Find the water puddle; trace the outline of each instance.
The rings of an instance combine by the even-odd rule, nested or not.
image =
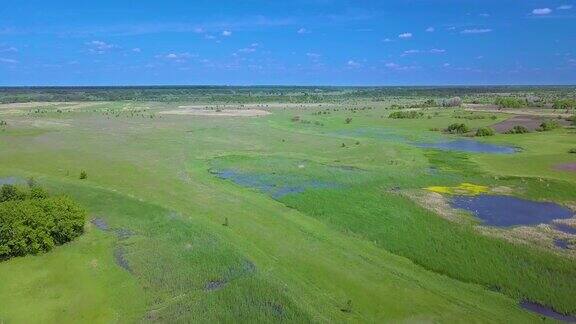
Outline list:
[[[522,199],[510,196],[481,194],[476,196],[454,196],[450,201],[450,205],[455,208],[466,210],[472,213],[487,225],[491,226],[506,227],[520,225],[530,225],[547,224],[556,219],[565,219],[570,218],[575,214],[572,210],[557,204],[550,202],[540,202]]]
[[[520,307],[531,312],[533,312],[543,316],[561,321],[569,323],[576,323],[576,316],[565,315],[557,312],[550,308],[537,303],[532,302],[528,301],[520,301]]]
[[[12,185],[17,184],[21,182],[18,178],[14,177],[0,177],[0,186],[5,185],[5,184]]]
[[[559,223],[555,223],[557,224],[554,224],[555,229],[568,234],[576,235],[576,227],[573,227],[565,224]]]
[[[570,245],[569,241],[565,239],[554,239],[554,245],[559,248],[562,249],[569,249],[569,245]]]
[[[309,189],[315,189],[336,188],[340,186],[334,183],[330,183],[318,180],[304,180],[298,181],[294,178],[273,174],[265,174],[243,173],[239,171],[231,169],[225,169],[227,170],[211,171],[221,179],[229,180],[241,186],[253,188],[270,195],[273,199],[278,199],[287,195],[301,193]]]
[[[460,139],[456,140],[450,140],[428,143],[413,143],[413,145],[423,148],[430,148],[442,150],[447,151],[454,151],[476,153],[505,154],[511,154],[519,152],[521,150],[516,147],[492,144],[468,139]]]
[[[222,278],[217,279],[206,282],[204,286],[204,291],[209,292],[219,290],[225,287],[229,283],[234,280],[242,277],[254,274],[257,270],[256,265],[252,262],[248,260],[244,260],[239,266],[235,267],[230,267],[223,276]]]
[[[114,251],[114,257],[115,261],[120,267],[129,272],[132,273],[132,270],[127,259],[126,258],[126,251],[121,247],[117,247]]]

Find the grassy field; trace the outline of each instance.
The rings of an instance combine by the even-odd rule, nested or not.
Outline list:
[[[567,313],[576,313],[576,253],[552,247],[553,236],[543,228],[544,238],[520,240],[505,230],[491,236],[469,216],[459,215],[461,221],[450,221],[412,199],[429,186],[454,186],[465,182],[506,189],[515,196],[575,205],[576,172],[554,170],[556,164],[575,161],[574,155],[567,152],[576,145],[573,128],[518,135],[497,135],[480,141],[521,147],[522,151],[513,155],[448,152],[418,147],[415,142],[459,138],[437,131],[457,122],[476,128],[505,120],[509,114],[488,112],[464,113],[456,108],[424,108],[422,119],[389,119],[389,102],[362,100],[347,104],[333,102],[311,107],[270,105],[270,115],[258,117],[195,116],[159,114],[189,104],[185,102],[93,102],[74,107],[62,104],[0,110],[0,118],[9,124],[0,133],[0,177],[35,178],[52,191],[71,195],[87,208],[93,221],[80,239],[42,255],[11,259],[0,263],[0,323],[138,322],[143,321],[182,322],[385,322],[538,322],[544,319],[517,306],[524,298]],[[80,170],[87,170],[88,180],[78,180]],[[221,177],[226,171],[234,175],[235,182]]]

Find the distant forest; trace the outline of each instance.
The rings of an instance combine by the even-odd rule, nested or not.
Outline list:
[[[396,98],[438,98],[458,96],[470,101],[485,97],[504,96],[508,95],[517,96],[531,95],[549,99],[576,96],[576,86],[473,86],[451,87],[324,87],[268,86],[156,86],[152,87],[0,87],[0,103],[45,102],[92,101],[142,101],[224,103],[252,103],[256,102],[267,103],[277,102],[282,103],[300,103],[339,102],[361,100],[382,101]]]

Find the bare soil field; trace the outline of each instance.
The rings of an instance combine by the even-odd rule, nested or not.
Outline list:
[[[504,121],[495,124],[491,126],[496,132],[500,133],[504,133],[514,127],[518,125],[526,127],[529,131],[535,131],[539,127],[541,123],[548,119],[551,119],[542,116],[528,115],[519,115],[510,118]],[[569,122],[563,119],[556,119],[561,125],[565,126],[569,125]]]
[[[572,116],[575,112],[557,111],[552,109],[540,108],[515,108],[511,109],[501,108],[495,105],[479,104],[465,104],[464,109],[468,111],[477,111],[499,113],[506,113],[516,115],[543,116],[541,117],[568,117]]]

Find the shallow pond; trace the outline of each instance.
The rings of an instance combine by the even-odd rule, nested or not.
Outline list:
[[[448,151],[454,151],[478,153],[505,154],[511,154],[519,152],[518,148],[510,146],[499,145],[481,142],[479,141],[467,139],[460,139],[456,140],[449,140],[436,142],[426,143],[412,143],[416,146],[424,148],[431,148]]]
[[[253,188],[257,189],[262,192],[268,194],[274,198],[277,199],[287,195],[301,193],[309,189],[338,188],[338,184],[326,182],[318,180],[302,180],[298,181],[292,177],[276,175],[259,174],[249,173],[242,173],[240,171],[229,169],[212,172],[219,177],[219,178],[229,180],[241,186]]]
[[[548,223],[555,219],[567,219],[574,215],[573,211],[560,205],[550,202],[540,202],[523,199],[510,196],[498,195],[482,195],[473,196],[455,196],[450,201],[451,206],[455,208],[467,210],[483,221],[486,225],[503,227],[519,225],[534,225]]]
[[[568,234],[576,235],[576,227],[573,227],[565,224],[557,223],[553,226],[558,230]]]
[[[572,323],[576,322],[576,316],[565,315],[557,312],[550,308],[537,303],[532,302],[528,301],[522,301],[519,306],[524,309],[536,313],[540,315],[554,319],[565,322]]]

